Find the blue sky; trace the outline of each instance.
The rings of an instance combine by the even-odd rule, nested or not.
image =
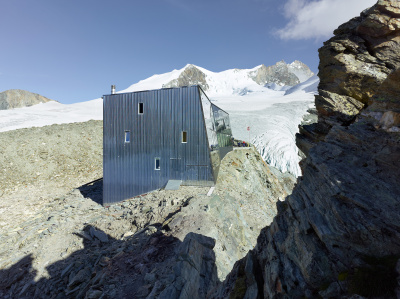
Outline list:
[[[117,85],[117,90],[125,89],[130,85],[155,74],[159,74],[182,68],[189,63],[217,72],[234,68],[252,68],[260,64],[271,65],[282,59],[289,63],[296,59],[305,63],[316,73],[318,66],[318,49],[337,26],[375,3],[375,0],[207,0],[116,0],[112,1],[98,0],[34,0],[2,0],[2,17],[0,21],[0,34],[2,41],[0,60],[0,92],[9,89],[25,89],[66,104],[90,100],[109,93],[111,84]]]

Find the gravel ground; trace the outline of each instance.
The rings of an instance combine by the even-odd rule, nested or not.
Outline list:
[[[56,125],[23,129],[0,133],[0,193],[7,194],[32,186],[35,188],[58,189],[66,191],[102,177],[102,121],[88,121],[90,122]]]

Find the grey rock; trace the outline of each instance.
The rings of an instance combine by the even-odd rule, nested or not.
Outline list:
[[[103,291],[94,289],[90,289],[86,292],[85,299],[96,299],[101,297],[103,293]]]
[[[204,236],[193,233],[189,233],[184,240],[179,249],[176,265],[174,267],[175,281],[165,290],[159,296],[174,296],[172,298],[204,298],[210,289],[212,289],[216,284],[218,280],[217,271],[215,264],[215,255],[212,250],[215,245],[215,240]]]
[[[164,285],[161,281],[156,281],[153,288],[151,292],[146,298],[147,299],[152,299],[159,298],[160,293],[162,292],[165,286]]]
[[[61,273],[61,278],[68,274],[69,274],[69,273],[72,269],[74,265],[74,263],[70,263]]]
[[[400,137],[398,132],[386,130],[379,117],[390,111],[398,113],[400,88],[399,81],[400,53],[398,39],[400,32],[399,19],[392,16],[400,13],[400,5],[398,1],[379,0],[377,4],[335,31],[335,36],[324,44],[320,51],[319,75],[320,79],[319,94],[316,98],[319,122],[300,132],[310,140],[305,159],[301,163],[302,173],[291,195],[277,205],[278,213],[271,224],[262,230],[253,251],[254,265],[260,265],[260,271],[252,271],[249,263],[246,272],[246,287],[254,286],[251,273],[259,277],[258,292],[266,298],[312,298],[319,294],[323,297],[346,298],[361,298],[356,293],[363,293],[364,297],[396,298],[396,289],[376,289],[373,294],[366,293],[367,281],[359,281],[350,275],[354,269],[371,269],[388,267],[384,261],[389,256],[400,257],[400,215],[399,211],[400,177]],[[249,259],[249,255],[235,265],[225,281],[214,291],[212,298],[227,298],[234,293],[239,271]],[[373,277],[376,285],[386,285],[387,281],[377,275]],[[390,288],[393,288],[395,277],[390,277]],[[340,273],[350,273],[346,278],[341,277]],[[379,112],[378,117],[373,117],[373,112]],[[391,260],[390,269],[396,266]]]
[[[92,236],[84,231],[77,231],[76,234],[89,241],[93,241],[93,240]]]
[[[279,85],[284,85],[293,86],[299,84],[300,82],[299,78],[291,71],[289,67],[284,61],[279,61],[275,65],[267,67],[263,65],[251,74],[252,79],[258,84],[262,85],[270,83],[275,83]]]
[[[18,296],[20,297],[25,294],[25,293],[28,289],[29,288],[33,285],[33,281],[28,281],[30,282],[26,283],[19,293]]]
[[[102,242],[103,243],[105,243],[109,241],[107,234],[102,231],[97,230],[93,227],[90,227],[90,228],[89,232],[92,237],[96,238]]]
[[[68,287],[70,290],[83,283],[83,282],[87,282],[90,278],[91,274],[91,272],[89,268],[85,268],[81,270],[74,276],[73,276],[68,285]],[[79,290],[79,287],[78,288]]]
[[[146,284],[148,285],[143,285],[138,289],[136,294],[139,298],[143,297],[147,297],[150,293],[152,288],[152,285]]]
[[[179,295],[178,291],[176,289],[173,285],[170,285],[159,294],[158,298],[161,299],[169,299],[180,298]]]
[[[193,65],[187,65],[183,72],[180,74],[178,78],[171,81],[163,85],[163,88],[176,87],[188,86],[193,85],[200,85],[204,91],[208,90],[209,86],[206,80],[206,75],[200,70]]]
[[[157,278],[156,279],[156,274],[154,273],[146,273],[144,279],[145,283],[150,284],[154,284]]]

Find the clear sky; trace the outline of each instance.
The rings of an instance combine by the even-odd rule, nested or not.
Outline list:
[[[252,68],[260,64],[271,65],[283,59],[288,63],[297,60],[304,62],[316,73],[318,66],[318,49],[332,34],[333,29],[350,18],[358,15],[364,9],[374,4],[375,0],[165,0],[18,0],[1,0],[2,16],[0,20],[0,92],[9,89],[22,89],[37,93],[65,104],[91,100],[109,93],[111,84],[116,84],[119,91],[154,74],[159,74],[182,68],[189,63],[217,72],[234,68]]]

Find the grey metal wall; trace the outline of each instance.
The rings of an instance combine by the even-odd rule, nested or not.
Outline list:
[[[185,184],[205,186],[214,184],[214,180],[206,131],[200,98],[200,89],[197,85],[188,87],[174,88],[119,94],[105,95],[103,115],[104,125],[103,204],[108,204],[120,201],[164,187],[169,179],[183,180]],[[144,103],[144,114],[138,114],[138,103]],[[160,170],[155,170],[155,161],[156,157],[160,158]],[[125,144],[125,131],[130,131],[130,142]],[[187,143],[182,143],[182,131],[187,131]]]

